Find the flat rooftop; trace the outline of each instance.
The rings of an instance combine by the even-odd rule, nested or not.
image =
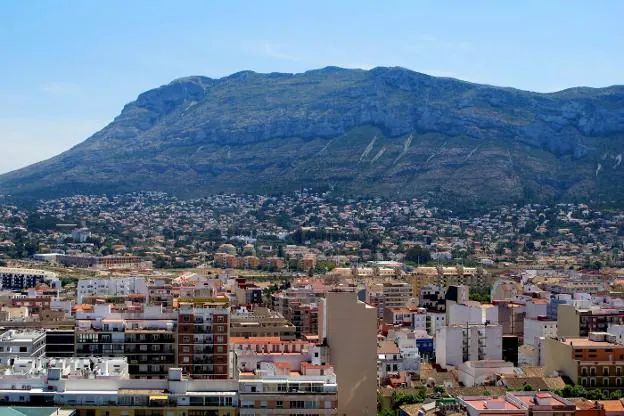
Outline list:
[[[477,398],[465,398],[463,399],[466,404],[478,410],[505,410],[518,411],[517,415],[518,414],[524,414],[524,409],[517,405],[509,401],[504,397],[482,397]],[[517,414],[515,413],[509,413],[512,414]]]

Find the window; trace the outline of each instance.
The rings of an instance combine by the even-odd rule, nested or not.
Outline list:
[[[608,387],[609,385],[609,379],[607,378],[603,378],[602,383],[603,386]]]
[[[27,347],[25,346],[20,346],[19,348],[19,352],[27,352]]]
[[[283,401],[279,400],[280,401],[276,401],[276,408],[283,408]]]
[[[596,374],[596,369],[595,367],[591,367],[590,370],[590,374],[591,376],[595,376]]]
[[[582,367],[581,370],[581,375],[585,377],[587,376],[588,372],[587,368],[586,367]]]
[[[609,367],[603,367],[603,376],[609,376]]]

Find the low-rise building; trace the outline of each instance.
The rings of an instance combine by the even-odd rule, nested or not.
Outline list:
[[[0,335],[0,364],[7,365],[12,365],[13,361],[17,358],[31,357],[35,358],[43,356],[45,353],[46,343],[45,345],[46,337],[45,332],[40,330],[26,329],[12,329],[5,332]]]
[[[590,388],[596,388],[608,392],[612,390],[621,390],[624,385],[624,345],[617,344],[614,336],[607,333],[590,333],[588,338],[573,337],[563,338],[546,338],[544,342],[545,368],[546,373],[557,372],[570,378],[572,382]]]

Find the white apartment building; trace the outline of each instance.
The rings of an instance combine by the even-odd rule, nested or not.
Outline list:
[[[434,337],[436,336],[437,330],[441,328],[446,326],[446,313],[442,312],[426,312],[426,330],[428,334]]]
[[[608,327],[607,332],[615,336],[616,338],[616,342],[619,344],[624,345],[624,325],[618,324],[609,324]]]
[[[171,368],[166,379],[133,379],[129,378],[120,359],[77,359],[68,358],[61,360],[51,360],[46,367],[36,366],[29,368],[27,363],[14,370],[9,368],[0,379],[0,389],[5,403],[11,406],[42,406],[40,405],[77,409],[82,412],[105,415],[112,408],[124,407],[147,408],[156,407],[163,410],[163,414],[182,416],[190,409],[205,414],[236,414],[239,384],[237,380],[191,380],[183,377],[181,369]]]
[[[101,278],[87,279],[82,279],[78,281],[77,290],[77,303],[83,303],[83,298],[90,296],[127,296],[131,294],[144,294],[148,303],[149,290],[145,279],[140,277],[128,277],[126,278],[117,278],[105,279]]]
[[[478,324],[483,324],[487,323],[492,324],[498,324],[498,308],[490,304],[482,304],[470,301],[465,304],[450,302],[447,305],[447,325]]]
[[[265,415],[297,414],[301,412],[323,415],[337,414],[337,382],[333,367],[323,362],[326,357],[321,348],[313,343],[301,340],[283,341],[276,337],[254,337],[248,338],[232,337],[236,366],[236,377],[239,381],[240,407],[239,415]]]
[[[544,316],[542,316],[535,318],[524,318],[524,344],[536,347],[540,344],[539,338],[557,337],[557,320],[550,320]]]
[[[502,360],[502,342],[503,328],[499,325],[469,325],[461,325],[445,326],[438,329],[436,333],[436,339],[435,346],[437,363],[444,368],[453,367],[457,367],[461,364],[467,361],[490,360]]]
[[[5,332],[0,335],[0,364],[5,365],[11,365],[15,359],[20,358],[31,357],[36,358],[45,355],[45,332],[40,330],[25,329],[21,330],[13,329]]]

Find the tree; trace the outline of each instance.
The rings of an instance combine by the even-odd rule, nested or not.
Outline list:
[[[585,396],[583,396],[589,400],[603,400],[605,399],[604,395],[602,391],[597,389],[594,389],[587,391]]]
[[[624,396],[624,392],[623,394],[622,390],[613,390],[615,391],[611,391],[609,397],[610,400],[619,400]]]
[[[418,245],[417,245],[407,250],[405,254],[405,260],[410,261],[420,264],[425,264],[431,261],[431,256],[430,251]]]

